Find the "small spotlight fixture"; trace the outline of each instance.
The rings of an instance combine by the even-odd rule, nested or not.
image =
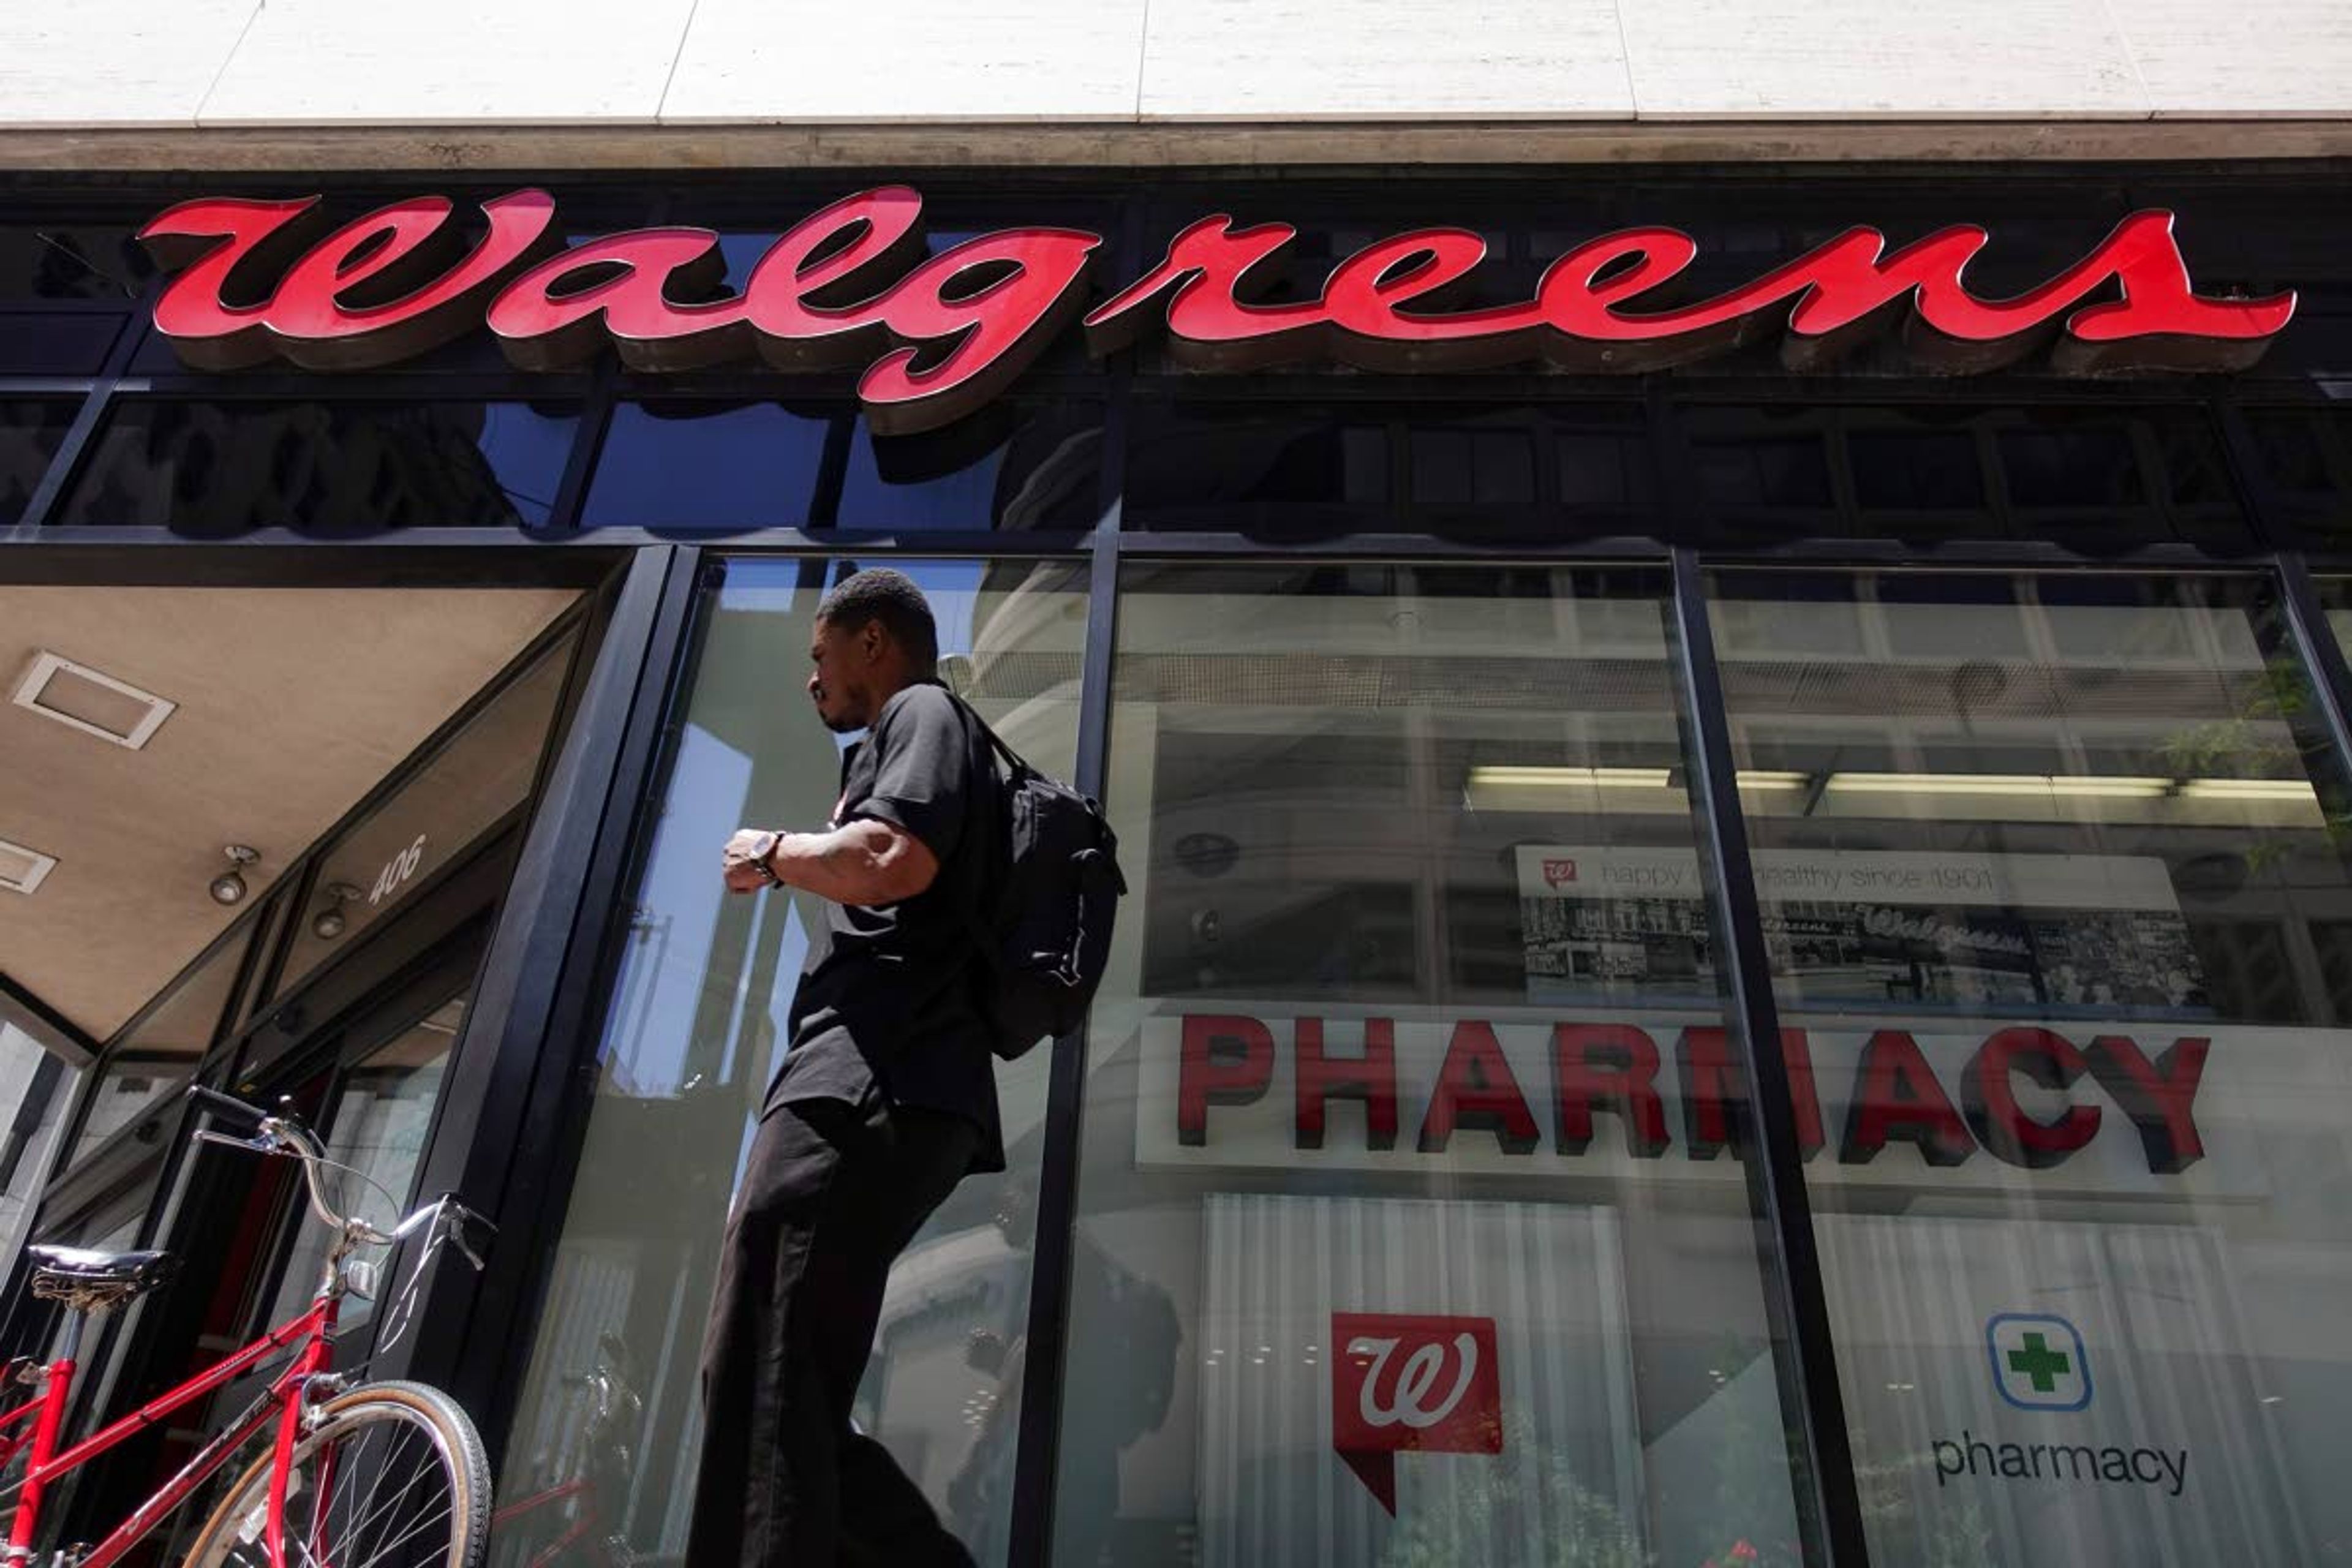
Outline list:
[[[313,935],[321,941],[331,942],[340,938],[349,927],[343,907],[346,903],[361,896],[361,889],[352,884],[338,881],[328,884],[324,890],[331,902],[313,918],[311,928]]]
[[[214,902],[224,906],[236,906],[247,897],[248,889],[242,869],[257,862],[260,858],[259,852],[247,846],[229,845],[223,850],[230,863],[230,868],[213,879],[207,889]]]

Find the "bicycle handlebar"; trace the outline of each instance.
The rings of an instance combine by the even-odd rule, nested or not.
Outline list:
[[[239,1122],[249,1131],[257,1131],[268,1117],[268,1113],[237,1098],[211,1089],[201,1084],[191,1084],[185,1093],[188,1099],[220,1118]]]
[[[316,1217],[351,1242],[388,1247],[424,1226],[437,1232],[446,1225],[448,1237],[478,1270],[486,1265],[467,1230],[476,1224],[493,1236],[498,1228],[449,1194],[412,1213],[386,1232],[363,1217],[339,1214],[329,1201],[320,1176],[321,1168],[331,1163],[318,1137],[292,1115],[274,1115],[236,1097],[198,1084],[190,1084],[186,1098],[221,1119],[240,1123],[252,1136],[240,1138],[203,1131],[196,1137],[260,1153],[295,1158],[301,1163],[309,1204]],[[428,1256],[435,1238],[428,1236]]]

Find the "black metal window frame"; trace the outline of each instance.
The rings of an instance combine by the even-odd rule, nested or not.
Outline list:
[[[469,1399],[498,1446],[519,1394],[506,1351],[534,1320],[573,1175],[627,896],[647,848],[653,796],[692,683],[702,614],[730,557],[1045,558],[1090,564],[1076,783],[1103,791],[1120,566],[1143,560],[1623,563],[1662,567],[1670,576],[1675,685],[1692,765],[1693,809],[1716,929],[1728,932],[1726,1009],[1749,1076],[1759,1157],[1747,1163],[1764,1275],[1807,1559],[1847,1568],[1868,1561],[1818,1257],[1811,1223],[1717,664],[1703,574],[1725,566],[2002,569],[2065,573],[2223,570],[2266,578],[2339,756],[2352,761],[2352,668],[2326,625],[2319,578],[2352,573],[2352,549],[2307,550],[2262,462],[2248,412],[2306,400],[2324,406],[2324,388],[2294,382],[2122,384],[1665,375],[1603,385],[1531,374],[1427,379],[1286,375],[1212,381],[1154,372],[1125,353],[1091,374],[1055,371],[1024,380],[1024,397],[1083,397],[1105,407],[1098,514],[1091,528],[1055,531],[716,529],[686,544],[656,531],[579,526],[589,484],[616,404],[640,396],[841,400],[845,384],[721,373],[654,382],[612,367],[560,378],[474,372],[345,377],[133,374],[145,331],[134,320],[95,377],[0,378],[0,395],[79,397],[77,416],[17,524],[0,537],[0,582],[382,582],[602,580],[596,647],[575,672],[568,728],[541,780],[419,1182],[486,1200],[505,1229],[488,1277],[436,1279],[417,1333],[383,1371],[441,1379]],[[2097,408],[2140,403],[2194,414],[2218,446],[2252,543],[2220,554],[2169,540],[2093,553],[2055,539],[1920,545],[1891,538],[1800,539],[1758,546],[1708,542],[1687,461],[1689,410],[1707,405],[1858,405],[1997,409],[2024,402]],[[1369,509],[1350,526],[1276,542],[1222,529],[1144,531],[1128,518],[1127,476],[1137,406],[1191,403],[1486,405],[1636,410],[1661,483],[1647,532],[1492,542],[1411,526],[1411,508]],[[331,542],[278,528],[200,545],[164,530],[56,525],[60,507],[111,412],[130,399],[573,400],[583,412],[548,523],[521,546],[512,530],[437,529]],[[1049,1558],[1086,1058],[1083,1032],[1055,1045],[1013,1507],[1011,1563],[1030,1568]],[[1218,187],[1171,179],[1109,196],[1112,275],[1134,278],[1149,264],[1145,216]],[[646,222],[694,216],[691,182],[639,203]],[[828,459],[810,517],[837,516],[843,464]],[[1299,184],[1288,217],[1335,222],[1331,203]],[[809,204],[785,195],[772,209],[786,223]],[[378,176],[388,195],[435,183]],[[2161,172],[2132,172],[2131,185],[2158,186]]]

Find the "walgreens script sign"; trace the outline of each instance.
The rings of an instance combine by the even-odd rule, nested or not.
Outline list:
[[[173,279],[155,306],[155,326],[190,365],[226,370],[282,360],[322,372],[386,366],[486,325],[518,368],[547,372],[581,366],[608,344],[632,370],[669,373],[751,360],[787,372],[857,371],[857,393],[875,431],[898,435],[943,426],[998,395],[1055,335],[1081,318],[1090,352],[1105,355],[1161,331],[1180,365],[1219,371],[1317,363],[1396,373],[1536,364],[1584,374],[1654,371],[1727,352],[1784,331],[1782,358],[1799,371],[1827,364],[1864,337],[1899,324],[1907,352],[1932,370],[1971,374],[2011,364],[2050,344],[2055,367],[2070,374],[2230,370],[2251,364],[2294,311],[2292,293],[2251,300],[2199,294],[2174,239],[2171,212],[2139,211],[2039,287],[2010,299],[1980,299],[1963,279],[1989,231],[1957,224],[1890,251],[1881,230],[1859,226],[1716,297],[1676,303],[1664,289],[1694,263],[1697,243],[1672,227],[1633,227],[1590,239],[1552,262],[1530,299],[1466,309],[1450,306],[1487,257],[1486,240],[1467,228],[1423,228],[1370,244],[1335,266],[1312,298],[1263,303],[1296,228],[1212,215],[1178,232],[1157,264],[1089,309],[1102,236],[1071,227],[1022,227],[985,234],[929,256],[920,236],[921,195],[891,185],[847,196],[785,231],[731,294],[716,231],[682,226],[638,229],[565,246],[552,196],[527,188],[485,202],[470,238],[446,196],[400,200],[338,228],[320,221],[320,200],[195,199],[161,213],[140,235]]]

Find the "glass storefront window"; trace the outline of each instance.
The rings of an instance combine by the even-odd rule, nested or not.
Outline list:
[[[529,798],[562,696],[576,637],[566,636],[549,647],[458,730],[394,794],[323,852],[298,916],[272,993],[280,995],[431,882]]]
[[[70,1167],[159,1102],[166,1093],[186,1083],[222,1025],[257,923],[248,920],[236,934],[197,962],[160,1004],[105,1056],[97,1071],[67,1165]]]
[[[1048,406],[998,405],[943,430],[897,437],[876,437],[862,418],[853,426],[835,525],[844,530],[912,531],[993,528],[1009,531],[1091,528],[1100,511],[1101,409],[1095,405],[1070,403]]]
[[[337,1080],[330,1113],[320,1128],[328,1158],[345,1168],[330,1173],[330,1193],[345,1211],[363,1214],[382,1226],[404,1216],[447,1062],[464,1018],[467,998],[460,996],[443,1005],[371,1053]],[[294,1247],[279,1281],[277,1298],[267,1321],[273,1326],[299,1313],[315,1294],[333,1238],[326,1229],[298,1215]],[[341,1305],[341,1328],[347,1334],[373,1317],[378,1301],[353,1295]]]
[[[134,237],[134,226],[11,223],[0,226],[0,301],[56,300],[126,303],[136,300],[155,265]]]
[[[1786,403],[1744,407],[1693,405],[1676,411],[1691,456],[1690,487],[1724,543],[1743,538],[1890,537],[1923,543],[1964,540],[2053,539],[2092,553],[2110,553],[2163,541],[2186,541],[2221,552],[2252,547],[2211,420],[2195,410],[2048,405],[2004,407],[1946,402],[1855,406]]]
[[[71,401],[0,400],[0,528],[17,522],[58,449],[78,409]]]
[[[163,527],[197,538],[230,537],[258,528],[288,528],[350,537],[409,527],[528,527],[546,524],[572,445],[578,415],[572,406],[513,403],[214,402],[126,400],[110,417],[56,520],[62,524]]]
[[[2339,548],[2346,534],[2352,529],[2352,405],[2321,404],[2298,407],[2249,409],[2245,423],[2275,505],[2291,529]]]
[[[723,1224],[804,954],[808,896],[727,897],[714,870],[717,848],[739,824],[806,827],[825,821],[837,796],[840,742],[819,723],[803,692],[812,615],[825,587],[858,562],[741,560],[708,605],[695,685],[686,704],[604,1026],[595,1095],[501,1476],[506,1517],[492,1543],[501,1564],[526,1564],[591,1510],[641,1559],[681,1551],[700,1443],[698,1353]],[[905,1255],[893,1280],[856,1413],[861,1426],[885,1442],[984,1563],[1003,1563],[1050,1051],[998,1068],[1009,1171],[965,1181]],[[1067,778],[1074,765],[1086,600],[1083,566],[1024,561],[892,561],[923,587],[938,617],[944,673],[1010,743],[1042,768]]]
[[[1740,1100],[1707,967],[1711,949],[1682,773],[1660,576],[1642,570],[1366,564],[1137,566],[1121,581],[1107,793],[1132,889],[1090,1030],[1053,1560],[1076,1564],[1626,1564],[1796,1559],[1797,1528],[1746,1184],[1726,1142]]]
[[[42,1188],[51,1172],[53,1160],[81,1074],[56,1060],[45,1047],[13,1025],[0,1022],[0,1105],[11,1109],[12,1120],[0,1142],[0,1247],[11,1258],[25,1237]]]
[[[719,403],[671,399],[622,405],[613,412],[583,510],[582,527],[730,531],[805,525],[810,518],[824,465],[829,421],[820,414],[801,413],[772,402]]]
[[[1375,411],[1246,405],[1206,406],[1139,403],[1125,483],[1129,511],[1136,525],[1153,528],[1218,528],[1281,534],[1306,528],[1343,508],[1384,507],[1392,502],[1392,443],[1388,422]]]
[[[1157,531],[1241,531],[1271,542],[1367,531],[1433,531],[1448,537],[1549,542],[1568,526],[1590,535],[1654,533],[1657,485],[1651,432],[1642,408],[1614,402],[1534,407],[1524,404],[1216,404],[1139,401],[1124,492],[1129,526]]]
[[[2339,648],[2352,658],[2352,578],[2335,577],[2318,579],[2319,593],[2328,627]]]
[[[1718,648],[1874,1563],[1889,1565],[2326,1562],[2352,1541],[2352,1510],[2331,1460],[2352,1435],[2352,1359],[2339,1332],[2352,1251],[2345,1205],[2352,1049],[2342,976],[2352,955],[2352,869],[2340,832],[2345,790],[2268,590],[2253,578],[1748,574],[1714,584]]]
[[[1101,413],[1098,405],[994,404],[943,430],[877,439],[865,422],[837,405],[664,399],[625,405],[614,411],[583,511],[583,527],[639,527],[677,533],[733,532],[768,527],[820,527],[889,532],[1088,528],[1098,513]],[[689,471],[697,482],[682,488],[677,476]]]

